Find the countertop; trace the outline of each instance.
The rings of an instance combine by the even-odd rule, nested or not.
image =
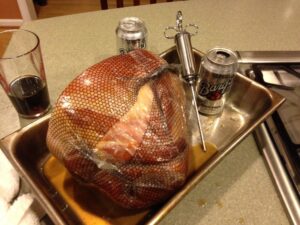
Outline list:
[[[148,49],[156,53],[160,53],[173,46],[174,42],[163,37],[164,28],[175,24],[175,17],[178,10],[182,10],[184,23],[196,23],[199,27],[199,34],[192,38],[192,43],[195,48],[204,52],[216,46],[226,47],[236,50],[300,50],[300,22],[299,17],[300,1],[294,0],[238,0],[212,0],[208,1],[196,0],[184,1],[107,10],[33,21],[25,24],[22,28],[36,32],[40,37],[48,84],[52,104],[56,100],[59,94],[74,77],[87,68],[103,59],[116,54],[116,46],[115,29],[120,19],[127,16],[136,16],[142,18],[145,22],[149,32],[148,43]],[[257,224],[284,225],[289,223],[288,219],[271,179],[263,158],[256,145],[252,135],[249,135],[211,172],[195,187],[160,224],[194,225]],[[0,139],[31,121],[20,119],[1,88],[0,117],[1,121],[0,132]]]

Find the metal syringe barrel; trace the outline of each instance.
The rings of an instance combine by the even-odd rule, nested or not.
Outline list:
[[[188,83],[192,85],[196,81],[197,77],[197,74],[195,66],[195,61],[192,49],[191,40],[191,34],[185,31],[183,31],[178,33],[175,36],[175,43],[177,47],[177,51],[179,58],[180,62],[182,65],[182,76]]]
[[[203,151],[207,152],[206,151],[206,147],[200,117],[198,113],[198,105],[197,105],[195,89],[194,85],[197,78],[197,75],[195,65],[195,61],[192,49],[191,41],[191,37],[190,33],[181,30],[180,32],[175,35],[175,41],[180,62],[182,66],[182,76],[184,80],[189,83],[191,89],[193,101],[194,103],[195,113],[197,117],[199,131],[201,142],[203,147]]]

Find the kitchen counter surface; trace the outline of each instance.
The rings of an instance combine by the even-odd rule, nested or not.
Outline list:
[[[191,39],[194,47],[204,52],[216,46],[226,47],[236,50],[300,50],[300,22],[299,17],[300,1],[292,0],[239,0],[212,0],[208,1],[196,0],[185,1],[107,10],[33,21],[23,25],[23,28],[36,32],[40,37],[49,89],[52,103],[56,100],[59,94],[74,77],[87,68],[103,59],[116,54],[116,46],[115,29],[120,19],[127,16],[136,16],[142,18],[145,22],[149,32],[148,49],[158,54],[174,45],[174,41],[163,38],[164,27],[175,25],[175,17],[178,10],[182,10],[184,23],[196,23],[199,27],[199,34]],[[235,148],[213,171],[201,181],[160,224],[194,225],[257,224],[284,225],[289,224],[288,218],[281,203],[264,162],[263,158],[258,150],[251,134]],[[8,99],[1,88],[0,117],[1,121],[0,132],[1,138],[32,121],[19,119]]]

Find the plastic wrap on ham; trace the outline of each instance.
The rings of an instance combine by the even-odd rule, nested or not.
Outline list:
[[[51,153],[61,161],[69,172],[78,180],[85,184],[94,186],[98,190],[106,195],[115,202],[125,208],[145,208],[163,201],[184,184],[187,176],[188,143],[185,113],[185,94],[182,83],[176,74],[168,69],[167,63],[162,59],[146,50],[136,50],[127,54],[111,57],[89,68],[70,83],[62,93],[57,101],[49,123],[47,138],[47,144]]]

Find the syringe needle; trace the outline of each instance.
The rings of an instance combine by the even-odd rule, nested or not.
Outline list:
[[[205,152],[207,151],[205,143],[204,136],[201,123],[200,116],[198,112],[198,107],[196,99],[195,89],[193,85],[190,85],[193,97],[193,102],[195,111],[197,118],[199,131],[200,135],[200,139],[202,144],[203,150]]]

